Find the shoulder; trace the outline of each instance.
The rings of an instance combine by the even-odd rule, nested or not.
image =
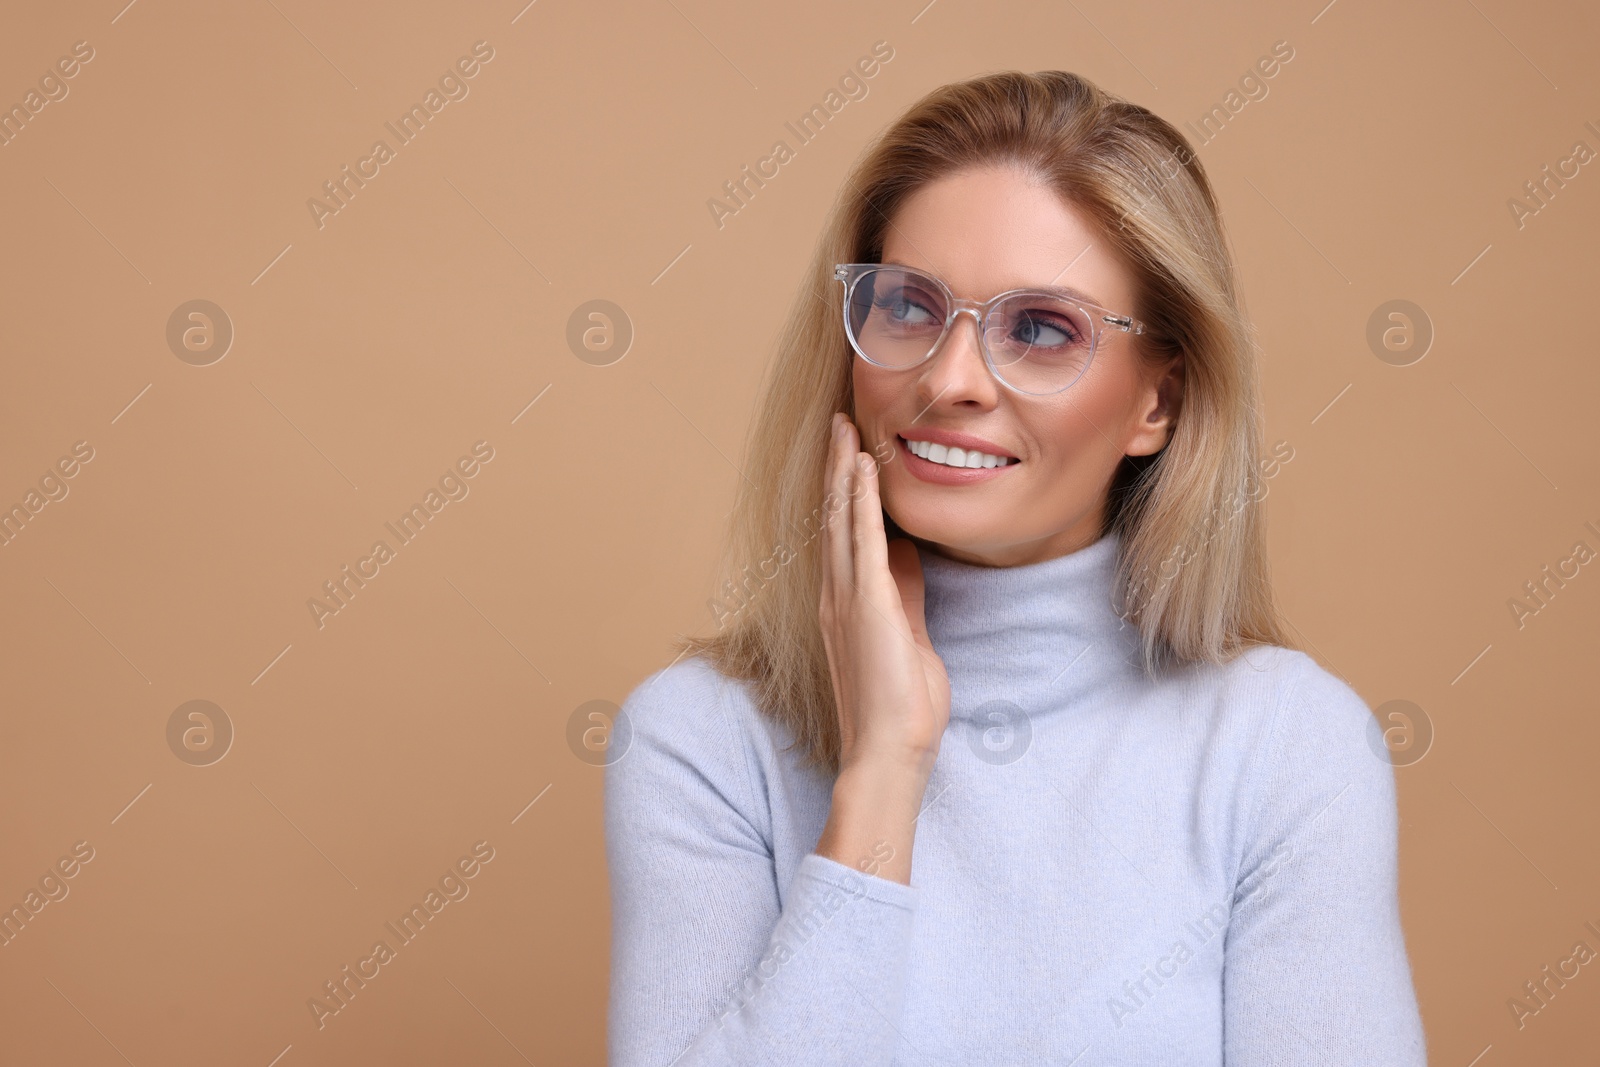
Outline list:
[[[1255,645],[1222,664],[1195,664],[1179,674],[1185,713],[1203,716],[1210,749],[1232,776],[1243,814],[1263,805],[1295,805],[1352,787],[1380,806],[1393,796],[1393,772],[1378,724],[1365,699],[1351,685],[1304,652],[1275,645]]]
[[[1250,727],[1246,771],[1247,807],[1259,832],[1276,825],[1338,824],[1374,832],[1392,828],[1396,799],[1393,766],[1376,719],[1365,699],[1350,684],[1305,653],[1276,646],[1261,646],[1246,654],[1259,666],[1267,662],[1276,678],[1271,699],[1257,707]],[[1339,812],[1339,820],[1323,819],[1325,813]],[[1253,668],[1229,664],[1236,671]]]
[[[606,756],[606,790],[608,797],[638,794],[640,801],[657,803],[671,799],[658,793],[667,788],[711,788],[734,806],[744,810],[754,803],[753,747],[755,710],[744,682],[723,675],[704,656],[687,657],[649,675],[632,690],[621,706],[614,728],[615,749]]]
[[[654,671],[637,684],[627,697],[624,707],[632,710],[634,714],[660,714],[663,710],[672,709],[687,713],[721,699],[725,688],[736,683],[722,674],[703,656],[696,655],[682,658],[663,668]]]
[[[680,741],[687,744],[726,743],[748,735],[746,719],[754,709],[746,683],[723,674],[702,655],[688,656],[650,674],[629,693],[621,708],[637,740],[660,744]]]
[[[1269,729],[1269,742],[1280,751],[1296,747],[1319,759],[1365,763],[1376,756],[1369,743],[1376,721],[1367,702],[1349,683],[1302,651],[1271,647],[1283,681],[1272,711],[1273,721]]]
[[[1255,736],[1260,744],[1276,748],[1297,743],[1322,750],[1322,755],[1353,751],[1352,738],[1364,750],[1369,725],[1375,721],[1366,701],[1352,686],[1304,652],[1275,645],[1255,645],[1223,664],[1198,667],[1193,683],[1211,693],[1221,713],[1243,732]]]

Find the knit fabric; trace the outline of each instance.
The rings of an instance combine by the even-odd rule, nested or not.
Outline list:
[[[910,886],[872,875],[872,854],[845,864],[813,852],[830,811],[832,779],[802,765],[790,735],[757,711],[746,688],[693,657],[650,676],[625,701],[632,743],[605,771],[605,822],[613,920],[608,1042],[612,1067],[740,1065],[1130,1065],[1259,1067],[1425,1065],[1425,1044],[1398,912],[1396,796],[1392,766],[1373,745],[1374,719],[1359,694],[1298,651],[1258,646],[1225,665],[1186,665],[1150,679],[1140,667],[1137,630],[1112,607],[1118,540],[1113,534],[1069,555],[1008,569],[966,565],[923,551],[929,634],[951,677],[952,715],[917,818]]]

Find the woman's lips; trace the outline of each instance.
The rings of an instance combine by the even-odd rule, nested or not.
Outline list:
[[[908,471],[918,479],[928,483],[944,485],[966,485],[989,480],[1001,476],[1021,465],[1020,461],[989,468],[953,467],[918,457],[910,449],[905,439],[897,435],[895,439],[897,449]]]

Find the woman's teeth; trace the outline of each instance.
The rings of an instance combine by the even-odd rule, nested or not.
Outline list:
[[[902,438],[909,450],[915,455],[931,462],[958,468],[988,468],[1021,462],[1013,458],[997,456],[974,450],[968,450],[920,440],[907,440]]]

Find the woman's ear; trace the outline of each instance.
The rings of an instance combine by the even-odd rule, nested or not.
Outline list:
[[[1169,441],[1182,407],[1185,384],[1185,357],[1180,353],[1163,364],[1156,366],[1147,372],[1143,394],[1142,416],[1132,435],[1126,455],[1150,455],[1162,450]]]

